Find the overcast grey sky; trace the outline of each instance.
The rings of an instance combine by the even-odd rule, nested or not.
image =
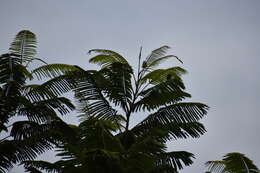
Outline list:
[[[147,54],[152,50],[166,44],[172,47],[171,53],[179,56],[184,62],[183,66],[190,72],[184,77],[187,89],[193,96],[192,101],[198,101],[208,104],[211,108],[208,114],[202,121],[206,127],[208,132],[199,139],[181,140],[170,143],[168,148],[179,150],[187,150],[196,154],[197,159],[193,165],[184,169],[181,173],[201,173],[206,171],[204,164],[207,160],[219,159],[226,153],[235,151],[244,153],[253,160],[260,168],[260,140],[259,136],[260,130],[260,117],[258,108],[260,107],[260,81],[259,77],[260,71],[260,18],[260,0],[154,0],[73,0],[0,0],[0,53],[6,53],[10,43],[18,31],[25,29],[30,30],[36,34],[38,39],[38,56],[50,63],[63,63],[76,64],[88,69],[93,67],[88,62],[87,50],[94,48],[102,48],[111,49],[119,52],[126,57],[131,63],[136,64],[137,57],[140,46],[143,46],[143,54]],[[179,65],[177,61],[171,61],[171,65]],[[24,172],[20,169],[15,169],[11,172]],[[70,117],[71,121],[75,122],[76,118]]]

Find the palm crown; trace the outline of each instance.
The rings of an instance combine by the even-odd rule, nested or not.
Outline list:
[[[215,160],[206,162],[206,166],[207,166],[209,171],[213,173],[259,173],[260,171],[257,167],[253,162],[253,161],[243,154],[241,153],[235,152],[231,152],[233,153],[228,153],[224,155],[222,160]]]
[[[53,137],[46,135],[45,131],[54,127],[62,126],[66,126],[64,122],[58,117],[57,113],[63,115],[74,109],[74,107],[68,98],[61,97],[50,87],[51,81],[47,81],[40,84],[29,84],[36,74],[28,69],[31,62],[37,60],[46,63],[40,59],[36,58],[36,36],[30,31],[25,30],[19,32],[10,46],[9,53],[0,56],[0,131],[2,139],[0,141],[0,172],[4,172],[10,168],[15,164],[28,159],[34,159],[37,155],[42,153],[47,149],[52,149]],[[10,120],[16,116],[21,116],[20,121]]]
[[[88,52],[97,54],[88,61],[97,64],[101,66],[100,70],[85,70],[77,66],[73,71],[64,73],[60,70],[55,71],[62,75],[58,77],[48,65],[37,70],[36,74],[43,76],[47,74],[53,77],[56,77],[53,83],[57,91],[67,90],[71,88],[79,102],[79,107],[84,121],[76,128],[80,133],[75,134],[78,138],[74,141],[78,144],[68,142],[64,140],[62,145],[59,145],[62,151],[59,155],[64,156],[64,160],[52,164],[40,161],[34,162],[29,161],[25,163],[28,170],[37,168],[61,172],[65,172],[70,168],[78,171],[82,170],[90,172],[99,168],[98,172],[109,172],[110,169],[108,165],[113,165],[113,171],[117,170],[120,172],[142,172],[146,173],[169,172],[177,172],[178,169],[182,169],[184,165],[191,165],[194,154],[184,151],[177,151],[167,152],[166,142],[177,138],[198,137],[206,131],[203,125],[198,122],[207,112],[208,106],[204,104],[195,102],[182,102],[186,97],[191,97],[189,93],[185,92],[185,87],[180,75],[187,73],[182,67],[172,67],[165,69],[157,69],[158,65],[167,59],[174,58],[180,61],[178,57],[166,54],[169,48],[168,46],[163,46],[153,51],[144,60],[141,64],[141,50],[139,55],[139,59],[137,74],[135,74],[133,68],[123,56],[118,53],[111,50],[101,49],[93,49]],[[145,119],[130,128],[130,121],[132,116],[137,116],[138,112],[143,114],[148,113]],[[111,122],[112,127],[108,128],[107,122]],[[104,166],[104,161],[110,163]],[[89,135],[83,137],[79,134]],[[91,127],[86,128],[86,124]],[[121,111],[117,110],[120,106]],[[81,152],[77,152],[76,148]]]

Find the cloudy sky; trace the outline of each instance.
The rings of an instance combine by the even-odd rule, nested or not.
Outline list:
[[[10,43],[18,31],[25,29],[30,30],[36,34],[38,39],[38,56],[50,63],[62,63],[77,64],[87,69],[95,68],[88,63],[88,50],[94,48],[102,48],[111,49],[119,52],[123,55],[135,66],[140,46],[143,46],[143,54],[147,54],[152,50],[163,45],[172,46],[171,53],[179,56],[184,62],[183,66],[190,72],[184,77],[187,89],[193,96],[192,101],[198,101],[208,104],[211,108],[208,114],[202,121],[206,127],[208,132],[199,139],[181,140],[170,143],[169,148],[175,150],[187,150],[196,154],[197,159],[193,165],[184,169],[181,173],[201,173],[206,171],[204,164],[207,160],[219,159],[224,154],[230,152],[242,152],[253,160],[260,168],[260,123],[260,117],[258,108],[260,107],[260,67],[260,10],[260,0],[254,0],[156,0],[75,0],[0,0],[0,53],[7,52]],[[71,116],[67,121],[76,122],[76,117]],[[179,65],[177,61],[170,61],[171,65]],[[19,167],[11,172],[23,172]],[[46,158],[52,158],[47,154]]]

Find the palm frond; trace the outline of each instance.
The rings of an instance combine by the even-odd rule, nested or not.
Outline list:
[[[139,94],[141,98],[140,99],[140,100],[136,102],[135,107],[135,111],[137,111],[141,109],[150,111],[151,110],[156,109],[160,107],[168,104],[172,104],[180,101],[184,99],[185,98],[190,97],[192,96],[188,93],[184,92],[183,90],[185,87],[182,81],[181,81],[177,79],[172,79],[162,82],[143,91]]]
[[[38,101],[44,99],[48,99],[56,97],[73,90],[76,87],[77,83],[77,76],[75,76],[81,73],[79,72],[70,72],[72,73],[61,75],[59,76],[51,79],[39,85],[35,85],[37,84],[23,86],[21,90],[25,97],[31,99],[29,100]]]
[[[88,116],[97,117],[101,119],[113,119],[116,114],[116,112],[111,106],[107,100],[104,96],[101,89],[97,86],[99,85],[96,81],[94,77],[95,77],[96,72],[89,72],[87,71],[81,75],[78,79],[76,88],[74,89],[75,93],[75,95],[79,100],[81,108],[81,110],[84,114],[84,115],[88,117]]]
[[[26,161],[22,162],[22,163],[27,171],[27,172],[31,172],[28,170],[34,169],[47,171],[45,172],[49,173],[60,173],[62,171],[62,167],[61,165],[63,164],[60,164],[65,162],[63,161],[59,161],[52,163],[44,161]]]
[[[101,76],[102,74],[103,79],[102,81],[98,81],[99,78],[96,76],[95,78],[98,83],[103,83],[102,87],[100,87],[103,91],[104,92],[106,97],[117,106],[120,105],[126,112],[127,108],[127,103],[131,101],[133,91],[132,86],[131,79],[133,72],[132,68],[129,65],[120,63],[113,63],[110,68],[105,68],[100,71]]]
[[[25,83],[26,78],[32,78],[32,77],[29,71],[21,64],[20,63],[20,59],[18,55],[12,54],[4,54],[0,56],[0,84],[5,84],[10,83],[16,81],[16,83],[21,85]]]
[[[116,131],[118,129],[118,125],[114,122],[109,120],[101,120],[94,118],[89,118],[89,119],[83,122],[79,125],[80,132],[82,136],[80,137],[85,138],[79,142],[83,143],[85,146],[89,146],[89,149],[86,148],[86,151],[98,148],[104,149],[108,151],[112,151],[117,152],[122,150],[122,148],[118,139],[114,137],[112,133]]]
[[[166,69],[158,69],[151,72],[145,75],[141,80],[142,83],[144,83],[148,81],[149,83],[154,85],[159,83],[164,82],[168,80],[175,79],[181,81],[181,75],[186,74],[187,72],[186,70],[180,67],[176,66],[177,67],[173,67]]]
[[[26,98],[32,102],[40,101],[43,100],[53,98],[57,96],[55,95],[51,92],[45,87],[42,87],[42,85],[36,84],[32,84],[30,85],[26,85],[21,88],[21,92]]]
[[[17,112],[18,115],[27,116],[30,121],[40,122],[44,122],[48,120],[55,119],[57,118],[57,115],[55,111],[57,111],[62,115],[64,115],[75,109],[74,105],[72,104],[70,100],[64,97],[59,97],[43,100],[37,102],[33,102],[33,103],[29,100],[23,97],[20,97],[19,100],[21,104],[20,108]]]
[[[12,168],[13,165],[22,161],[34,159],[38,154],[42,154],[45,150],[52,149],[52,145],[47,141],[43,139],[39,138],[31,138],[23,141],[15,140],[6,140],[0,143],[0,154],[1,152],[0,158],[1,162],[0,163],[0,170],[4,170],[2,171],[4,172],[10,168]]]
[[[41,125],[35,122],[31,121],[20,121],[13,123],[12,128],[10,134],[15,140],[23,140],[32,137],[37,134],[38,135],[42,135],[48,131],[50,127],[46,124]]]
[[[224,156],[222,160],[218,160],[210,161],[206,162],[206,166],[207,166],[209,171],[219,173],[246,173],[257,172],[258,170],[257,166],[254,164],[252,160],[251,160],[243,154],[242,153],[234,152],[232,153],[228,153]]]
[[[32,71],[32,75],[36,76],[38,79],[47,78],[51,78],[60,76],[68,73],[74,71],[80,71],[81,69],[80,67],[72,65],[64,64],[46,64],[48,65],[44,65],[37,68]]]
[[[161,57],[165,55],[170,48],[169,46],[165,45],[163,46],[162,46],[152,51],[150,55],[146,58],[146,61],[147,63],[152,62],[158,58],[159,57]]]
[[[158,122],[163,124],[176,123],[182,123],[195,122],[199,120],[207,113],[208,107],[207,105],[200,103],[190,102],[186,102],[188,103],[182,102],[184,103],[178,103],[168,106],[164,107],[160,109],[156,112],[152,114],[151,114],[140,123],[148,124],[152,124]]]
[[[21,30],[16,36],[14,40],[11,44],[9,49],[11,53],[19,55],[21,63],[27,61],[31,61],[34,57],[36,54],[36,47],[37,42],[35,34],[30,31],[26,30]]]
[[[177,56],[173,55],[165,55],[170,48],[169,46],[163,46],[159,48],[152,51],[150,55],[146,58],[142,65],[143,68],[149,69],[154,68],[160,64],[162,62],[170,58],[174,57],[182,63],[182,62]]]
[[[18,92],[16,93],[12,91],[13,89],[14,88],[9,89],[9,93],[6,97],[6,95],[2,95],[0,97],[0,122],[3,126],[2,127],[6,126],[4,124],[9,122],[9,118],[15,115],[16,114],[16,110],[19,105],[20,104],[16,101],[14,100],[17,99],[20,95],[20,93]],[[4,90],[3,94],[6,92]],[[10,93],[11,91],[11,95]]]
[[[37,137],[44,138],[50,142],[56,145],[56,141],[63,140],[70,141],[75,140],[76,136],[75,137],[75,132],[71,127],[61,120],[62,119],[57,118],[56,120],[52,120],[44,124],[38,124],[37,122],[29,121],[20,121],[13,123],[12,128],[10,134],[15,140],[25,140],[33,137]]]
[[[157,164],[158,166],[165,165],[169,165],[177,170],[179,169],[183,169],[184,164],[186,166],[192,165],[191,164],[194,162],[191,160],[195,158],[193,154],[185,151],[175,151],[173,152],[163,153],[159,155],[159,160],[158,158]]]
[[[99,65],[103,68],[107,67],[116,62],[124,64],[128,64],[127,60],[121,55],[118,53],[111,50],[103,49],[92,49],[91,51],[90,49],[88,53],[93,53],[91,52],[97,53],[99,54],[93,57],[89,60],[90,63],[94,63]]]
[[[224,165],[226,166],[225,169],[226,170],[230,172],[234,172],[243,173],[245,172],[250,173],[250,171],[251,169],[258,170],[258,169],[255,164],[254,164],[252,160],[251,160],[243,154],[242,153],[234,152],[233,153],[229,153],[224,156],[223,160],[226,164]]]
[[[164,143],[170,140],[179,138],[183,138],[185,139],[189,137],[197,138],[199,137],[206,132],[205,128],[202,124],[198,122],[180,123],[170,123],[166,124],[158,122],[154,122],[153,124],[149,123],[142,123],[136,126],[131,130],[135,135],[140,136],[152,136],[156,138],[159,141]]]
[[[206,163],[205,165],[209,168],[207,169],[211,172],[220,173],[229,173],[229,172],[225,170],[225,162],[224,162],[221,160],[216,160],[214,161],[210,161],[206,162]]]
[[[166,145],[157,140],[152,137],[154,136],[139,136],[135,138],[135,141],[128,150],[128,152],[132,152],[135,156],[136,153],[146,154],[147,156],[154,157],[156,154],[164,152],[166,149]]]
[[[165,128],[167,132],[168,130],[170,138],[175,138],[173,139],[181,138],[185,138],[185,139],[189,137],[197,138],[204,134],[206,131],[205,127],[201,123],[197,122],[190,122],[186,123],[171,123],[167,128],[167,124]]]

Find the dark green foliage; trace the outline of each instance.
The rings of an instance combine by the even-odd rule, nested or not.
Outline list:
[[[173,57],[181,62],[179,58],[173,55],[167,55],[168,46],[163,46],[155,50],[141,63],[141,51],[140,54],[137,75],[132,67],[123,56],[113,51],[104,49],[93,49],[88,53],[98,53],[88,61],[102,66],[99,70],[85,70],[77,66],[62,64],[47,64],[36,57],[36,39],[34,34],[29,31],[20,31],[16,37],[10,48],[10,54],[0,55],[0,108],[1,112],[0,123],[0,132],[7,131],[9,136],[0,140],[0,171],[4,172],[16,164],[22,162],[27,172],[38,173],[42,171],[64,173],[133,173],[175,173],[184,167],[193,164],[194,154],[184,151],[172,151],[168,152],[166,142],[174,139],[192,137],[196,138],[205,133],[205,128],[199,121],[207,112],[208,106],[202,103],[190,102],[182,102],[185,98],[192,97],[189,93],[185,92],[185,86],[180,76],[187,72],[182,67],[172,67],[165,69],[156,69],[160,63]],[[82,121],[78,126],[65,124],[57,115],[64,115],[74,109],[73,104],[66,98],[60,95],[69,91],[73,91],[78,102],[80,114]],[[34,161],[35,157],[46,150],[56,147],[57,155],[63,158],[59,161],[52,163],[44,161]],[[147,114],[146,118],[136,125],[130,124],[132,116],[138,116],[142,110],[142,114]],[[46,64],[33,70],[29,70],[30,63],[37,59]],[[25,120],[15,122],[9,126],[9,119],[15,116],[23,116]],[[46,80],[42,83],[28,85],[28,81],[33,79]]]
[[[64,91],[68,91],[70,86],[78,100],[81,112],[81,116],[83,120],[79,126],[73,126],[75,140],[71,142],[61,138],[61,142],[57,145],[59,149],[58,156],[62,156],[63,160],[53,163],[47,163],[40,161],[34,161],[24,162],[27,168],[33,168],[41,170],[54,171],[62,173],[68,171],[72,172],[125,173],[157,173],[161,172],[170,173],[176,173],[180,169],[193,163],[194,154],[184,151],[175,151],[167,152],[166,142],[174,139],[192,137],[197,138],[206,132],[204,126],[198,122],[207,112],[208,106],[202,103],[190,102],[181,102],[191,95],[184,91],[185,87],[181,77],[186,71],[180,67],[173,67],[165,69],[155,69],[160,63],[172,57],[178,58],[172,55],[166,55],[166,51],[170,48],[167,46],[163,46],[152,52],[138,68],[137,75],[134,74],[134,71],[123,56],[113,51],[104,49],[93,49],[88,52],[94,52],[99,54],[90,59],[90,62],[101,66],[101,70],[84,70],[80,68],[75,69],[69,72],[62,72],[63,74],[53,79],[54,86],[65,83]],[[130,121],[132,116],[141,110],[148,114],[147,117],[139,123],[130,128]],[[50,75],[48,70],[42,69],[41,76],[57,76],[56,72]],[[58,87],[57,92],[63,89]],[[117,113],[122,111],[122,115]],[[48,75],[44,75],[45,71]]]
[[[48,81],[42,84],[27,84],[30,80],[34,79],[34,74],[30,72],[29,67],[30,63],[37,60],[43,61],[35,57],[36,53],[36,38],[34,34],[29,31],[21,31],[16,36],[10,47],[10,53],[4,54],[0,56],[0,132],[3,137],[0,141],[0,171],[5,172],[14,165],[22,161],[34,159],[39,154],[43,153],[45,150],[52,149],[56,142],[54,130],[58,128],[62,123],[65,130],[67,125],[58,117],[57,112],[62,115],[67,113],[74,109],[74,105],[66,97],[60,97],[61,91],[58,93],[51,86],[52,81]],[[13,121],[10,125],[10,119],[16,116],[23,116],[24,121]],[[69,66],[64,65],[59,69],[63,68],[62,72],[70,70]],[[50,69],[57,70],[57,68],[50,67]],[[5,137],[2,135],[5,130]]]
[[[222,160],[218,160],[210,161],[206,162],[206,166],[207,166],[210,172],[217,173],[255,173],[260,172],[260,171],[257,167],[253,162],[252,160],[251,160],[243,154],[242,153],[234,152],[232,153],[227,153],[225,156],[224,155]]]
[[[9,49],[11,53],[13,53],[19,55],[21,64],[23,61],[26,62],[31,61],[34,57],[35,59],[36,51],[36,44],[37,42],[35,34],[27,30],[22,30],[24,31],[20,31],[16,36],[14,40],[11,44]]]

